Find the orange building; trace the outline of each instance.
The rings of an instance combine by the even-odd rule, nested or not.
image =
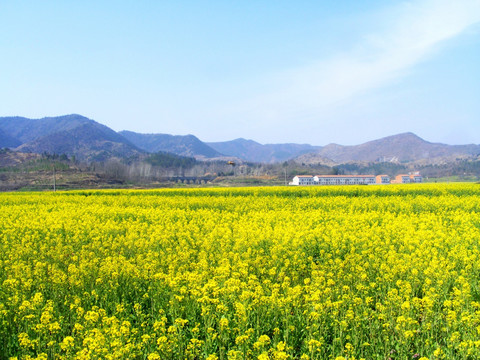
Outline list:
[[[419,183],[423,182],[423,177],[417,172],[413,173],[407,174],[400,174],[395,177],[395,180],[392,180],[391,184],[398,184],[415,183]]]
[[[377,175],[376,178],[376,184],[390,184],[390,177],[387,175]]]

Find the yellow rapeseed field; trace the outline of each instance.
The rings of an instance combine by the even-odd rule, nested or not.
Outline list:
[[[144,191],[78,191],[58,193],[0,193],[0,359],[338,359],[480,359],[480,184],[419,185],[275,188],[183,189]]]

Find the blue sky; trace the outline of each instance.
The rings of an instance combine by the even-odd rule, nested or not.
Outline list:
[[[344,1],[77,1],[24,1],[2,0],[0,4],[0,116],[16,115],[34,118],[76,113],[89,117],[114,129],[150,133],[193,134],[205,141],[224,141],[242,137],[265,143],[295,142],[322,145],[333,142],[346,145],[355,144],[403,132],[411,131],[429,141],[453,144],[480,143],[480,0]]]

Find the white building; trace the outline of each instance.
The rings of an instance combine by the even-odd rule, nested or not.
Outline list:
[[[318,175],[314,177],[314,181],[316,185],[368,185],[376,183],[376,177],[373,175]]]
[[[298,175],[294,177],[292,182],[289,184],[294,185],[314,185],[314,177],[311,175]]]

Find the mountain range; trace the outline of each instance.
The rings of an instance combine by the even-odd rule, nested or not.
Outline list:
[[[6,148],[25,153],[36,153],[65,154],[83,161],[103,161],[113,158],[129,158],[150,153],[167,152],[182,156],[193,157],[200,160],[217,160],[234,159],[241,161],[264,163],[282,162],[289,160],[307,164],[319,164],[331,166],[337,164],[353,162],[422,162],[436,163],[454,160],[460,158],[477,158],[480,154],[480,145],[451,145],[427,142],[413,133],[406,133],[395,135],[353,146],[345,146],[337,144],[329,144],[325,146],[315,146],[307,144],[261,144],[252,140],[238,139],[222,142],[203,142],[193,135],[143,134],[127,131],[116,132],[104,125],[80,115],[73,114],[63,116],[38,119],[30,119],[22,117],[0,117],[0,148]]]

